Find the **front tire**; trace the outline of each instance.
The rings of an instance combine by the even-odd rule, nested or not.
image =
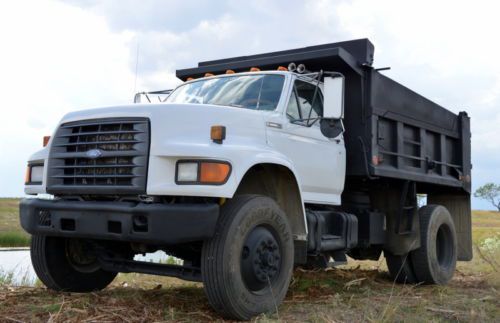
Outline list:
[[[31,260],[35,271],[38,277],[46,287],[55,291],[78,292],[88,292],[100,290],[104,288],[111,283],[118,273],[103,271],[99,266],[94,254],[88,248],[84,241],[80,240],[54,237],[49,237],[41,235],[33,235],[31,241]]]
[[[220,314],[226,318],[241,320],[247,320],[262,313],[274,312],[283,300],[287,292],[293,269],[294,260],[293,237],[286,215],[273,200],[267,197],[256,195],[240,195],[230,200],[221,208],[221,212],[215,235],[212,239],[204,243],[202,253],[202,269],[205,293],[211,306]]]

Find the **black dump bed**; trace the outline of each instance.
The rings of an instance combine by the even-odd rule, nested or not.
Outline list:
[[[372,67],[374,47],[368,39],[355,40],[283,51],[211,61],[201,62],[194,68],[177,70],[177,77],[185,81],[188,77],[201,77],[206,73],[221,74],[230,69],[238,72],[247,71],[252,67],[258,67],[263,70],[274,70],[279,66],[288,66],[289,62],[304,63],[309,71],[337,71],[343,73],[346,78],[345,109],[345,137],[347,153],[347,177],[366,179],[378,179],[389,178],[415,181],[423,188],[435,189],[451,187],[470,193],[471,152],[470,145],[470,120],[466,113],[462,112],[457,115],[385,76]]]

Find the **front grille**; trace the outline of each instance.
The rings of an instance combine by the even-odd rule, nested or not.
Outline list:
[[[145,193],[146,185],[147,164],[149,149],[149,121],[145,118],[112,118],[110,119],[95,119],[62,124],[57,131],[52,141],[48,166],[48,192],[52,194],[140,194]]]

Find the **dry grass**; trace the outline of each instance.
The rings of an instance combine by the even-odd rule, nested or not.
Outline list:
[[[357,321],[375,322],[398,321],[470,321],[493,322],[500,317],[500,297],[498,289],[490,285],[484,276],[469,276],[458,272],[449,286],[415,286],[393,285],[385,271],[377,269],[359,269],[336,269],[324,271],[296,271],[288,294],[283,305],[279,309],[279,320],[285,322],[326,322],[339,321],[344,322]],[[159,277],[148,279],[141,275],[129,274],[123,275],[110,287],[100,293],[82,294],[56,293],[37,287],[32,288],[24,287],[17,288],[7,287],[0,289],[0,321],[61,322],[79,322],[88,321],[111,322],[135,322],[168,321],[185,322],[221,320],[209,307],[200,284],[182,282],[176,279]],[[278,321],[278,314],[258,316],[254,321],[259,322]]]

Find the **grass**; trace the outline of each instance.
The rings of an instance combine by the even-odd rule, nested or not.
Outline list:
[[[0,198],[0,247],[21,247],[29,245],[29,236],[21,227],[19,221],[19,213],[18,209],[19,199],[9,198]]]
[[[0,232],[0,247],[24,247],[28,246],[30,242],[30,238],[29,235],[28,235],[23,232]]]
[[[487,211],[473,211],[474,260],[470,262],[460,262],[453,280],[447,286],[430,286],[396,285],[390,280],[383,257],[378,261],[353,261],[348,265],[333,269],[313,271],[296,270],[287,296],[278,313],[262,315],[252,321],[257,322],[390,322],[397,321],[420,322],[439,322],[458,321],[497,322],[500,317],[500,248],[488,249],[483,242],[487,239],[500,238],[500,213]],[[201,284],[186,282],[174,278],[121,273],[110,286],[101,292],[86,294],[58,293],[50,291],[38,284],[34,287],[15,287],[11,285],[12,276],[0,272],[0,321],[61,322],[103,321],[116,322],[174,321],[180,322],[221,321],[220,317],[211,309],[207,301]],[[8,220],[4,215],[10,211],[17,222],[16,200],[0,200],[0,221]],[[0,225],[0,232],[17,232],[11,228],[5,231]],[[4,205],[10,203],[10,209]]]
[[[482,277],[469,276],[458,272],[453,281],[447,286],[425,286],[393,285],[385,271],[380,269],[343,268],[324,271],[308,271],[296,270],[287,296],[278,313],[258,316],[253,322],[330,322],[334,321],[351,322],[418,321],[422,322],[467,321],[494,322],[500,315],[500,297],[498,289],[492,286]],[[112,286],[98,293],[82,294],[57,293],[38,287],[0,287],[0,321],[15,320],[19,321],[44,322],[49,320],[53,322],[108,321],[144,322],[155,321],[195,322],[204,321],[221,321],[217,314],[211,309],[205,297],[201,284],[183,282],[173,278],[151,277],[135,274],[124,274],[119,276]]]

